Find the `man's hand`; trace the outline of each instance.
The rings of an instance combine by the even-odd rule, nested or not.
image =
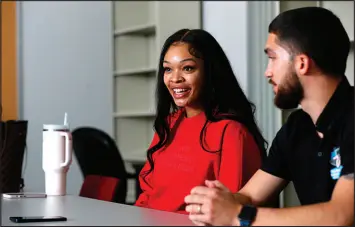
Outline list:
[[[204,181],[207,187],[199,186],[192,189],[191,194],[185,197],[185,201],[188,205],[185,210],[190,213],[190,219],[197,225],[225,225],[223,224],[232,225],[239,225],[239,221],[237,217],[239,215],[242,205],[251,204],[258,206],[264,203],[274,194],[283,188],[286,184],[285,180],[278,178],[259,169],[243,188],[237,193],[233,194],[222,184],[218,181]],[[260,190],[261,187],[264,190]]]
[[[354,224],[354,186],[353,173],[340,177],[336,184],[330,201],[310,205],[282,208],[272,208],[258,207],[257,216],[251,225],[260,226],[276,225],[280,226],[291,225],[297,226],[310,225],[333,225],[348,226]],[[185,201],[191,204],[186,207],[186,211],[190,212],[190,218],[196,225],[239,225],[239,221],[237,217],[240,212],[241,206],[241,201],[236,197],[218,181],[213,182],[206,182],[207,187],[198,186],[192,189],[191,195],[185,197]],[[197,208],[201,205],[201,214],[196,214]],[[214,188],[210,187],[214,184]]]
[[[239,223],[237,217],[240,211],[241,207],[240,203],[236,199],[236,198],[223,184],[218,181],[204,181],[207,187],[201,186],[196,187],[191,190],[191,194],[185,197],[185,202],[190,205],[186,206],[186,211],[190,213],[189,217],[191,221],[198,225],[235,225]]]

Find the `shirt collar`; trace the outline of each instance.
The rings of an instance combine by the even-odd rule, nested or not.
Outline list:
[[[354,87],[350,86],[349,82],[345,76],[344,76],[338,86],[320,115],[316,122],[316,130],[323,133],[330,129],[331,124],[332,122],[336,117],[338,113],[341,113],[341,109],[349,103],[345,101],[349,99],[350,91]]]

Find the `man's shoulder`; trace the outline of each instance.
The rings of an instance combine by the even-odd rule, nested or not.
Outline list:
[[[336,117],[335,117],[333,125],[335,125],[337,129],[336,132],[339,132],[344,135],[351,134],[355,133],[354,132],[354,115],[355,117],[354,110],[354,88],[352,85],[349,90],[349,92],[342,102],[340,107],[337,111]]]

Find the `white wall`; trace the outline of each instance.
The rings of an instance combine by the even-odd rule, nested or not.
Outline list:
[[[239,83],[243,90],[247,93],[247,34],[247,1],[203,1],[202,5],[203,9],[203,28],[213,35],[222,47],[230,61]]]
[[[112,135],[112,78],[111,73],[112,69],[111,16],[110,2],[19,2],[19,50],[20,58],[19,73],[20,117],[29,121],[27,141],[28,145],[25,175],[25,191],[44,191],[44,174],[42,168],[42,124],[62,123],[64,112],[68,112],[68,117],[72,128],[85,125],[97,127]],[[73,164],[69,170],[67,191],[74,194],[78,193],[82,183],[82,176],[73,154]]]

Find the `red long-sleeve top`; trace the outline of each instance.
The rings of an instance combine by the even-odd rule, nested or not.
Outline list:
[[[222,120],[218,122],[209,123],[206,130],[204,145],[206,149],[215,151],[222,148],[220,152],[211,153],[204,150],[201,145],[200,140],[200,133],[206,120],[205,114],[203,112],[194,117],[186,118],[182,110],[171,116],[170,125],[174,125],[175,130],[174,136],[170,143],[153,154],[154,170],[143,179],[145,171],[151,169],[148,160],[142,169],[139,179],[142,192],[135,204],[137,206],[154,209],[175,212],[187,214],[185,208],[184,197],[188,195],[193,187],[200,185],[204,185],[205,180],[218,180],[221,182],[233,192],[237,192],[251,177],[261,166],[261,157],[257,146],[252,136],[242,124],[232,120]],[[158,143],[158,137],[156,133],[150,147]]]

